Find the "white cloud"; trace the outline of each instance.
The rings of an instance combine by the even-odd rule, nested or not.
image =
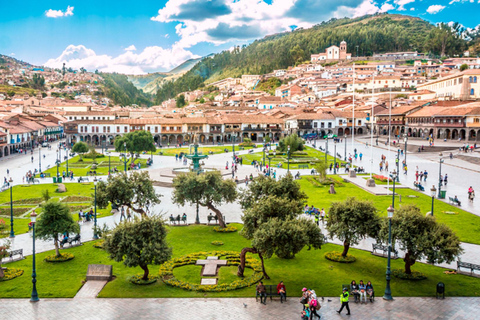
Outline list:
[[[164,36],[165,38],[169,38],[169,34],[165,34]]]
[[[415,0],[394,0],[394,3],[399,6],[398,7],[397,10],[399,11],[403,11],[408,10],[405,7],[407,4],[415,2]]]
[[[135,46],[133,44],[124,49],[126,51],[135,51],[137,50]]]
[[[412,7],[411,6],[410,11],[415,11],[415,9],[416,8]]]
[[[45,13],[46,16],[50,18],[57,18],[62,17],[73,16],[73,12],[74,8],[73,6],[68,6],[66,10],[67,11],[48,9]]]
[[[431,5],[426,9],[427,13],[431,14],[435,14],[441,11],[446,7],[442,5]]]
[[[182,48],[177,45],[173,45],[172,48],[166,49],[156,46],[146,47],[141,53],[136,53],[132,51],[128,51],[116,57],[105,55],[97,55],[94,50],[87,48],[82,45],[69,45],[62,53],[59,57],[47,61],[44,65],[53,68],[62,68],[64,61],[67,67],[75,69],[79,69],[83,67],[91,71],[98,69],[99,71],[108,72],[115,72],[129,74],[144,74],[149,72],[164,71],[169,70],[177,66],[186,60],[193,58],[198,58],[199,56],[193,54],[189,51]]]

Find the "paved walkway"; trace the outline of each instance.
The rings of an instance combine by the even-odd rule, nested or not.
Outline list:
[[[107,283],[109,281],[89,280],[82,287],[77,293],[74,298],[75,299],[93,299],[97,297],[100,292]]]
[[[263,305],[251,298],[203,299],[183,299],[63,299],[43,299],[36,303],[30,303],[28,299],[0,299],[1,308],[0,319],[44,320],[57,319],[75,319],[90,320],[131,319],[135,320],[144,319],[216,319],[220,320],[229,319],[256,320],[260,319],[271,320],[283,320],[300,319],[300,313],[302,309],[297,297],[292,297],[282,304],[277,299],[273,301],[267,300],[267,304]],[[336,312],[340,306],[339,297],[326,298],[319,313],[323,319],[363,319],[376,320],[395,319],[466,320],[478,318],[478,307],[480,303],[480,298],[447,298],[443,300],[438,300],[434,298],[397,298],[393,301],[385,301],[378,297],[373,304],[356,304],[350,302],[351,316],[347,316],[345,310],[340,316]]]

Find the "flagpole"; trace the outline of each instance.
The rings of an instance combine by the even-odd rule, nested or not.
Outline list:
[[[374,103],[374,96],[375,78],[375,73],[373,73],[373,77],[372,96],[372,107],[370,116],[371,126],[371,141],[370,145],[371,151],[371,162],[370,179],[372,179],[373,165],[373,130],[373,121]]]
[[[353,99],[352,118],[352,154],[354,154],[354,141],[355,123],[355,76],[356,78],[355,71],[355,63],[353,63]]]

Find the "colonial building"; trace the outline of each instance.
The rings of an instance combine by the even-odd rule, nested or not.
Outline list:
[[[311,61],[312,63],[323,62],[343,60],[351,60],[351,53],[347,53],[347,44],[344,40],[340,43],[340,47],[333,45],[327,48],[326,48],[324,53],[314,54],[311,55]]]

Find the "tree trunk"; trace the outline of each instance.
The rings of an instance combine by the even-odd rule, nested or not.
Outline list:
[[[141,214],[142,218],[148,217],[147,216],[147,215],[145,211],[141,208],[138,209],[133,207],[133,206],[127,204],[127,208],[128,207],[133,211],[137,213]]]
[[[147,265],[145,264],[140,264],[142,265],[138,265],[144,270],[144,274],[142,280],[146,280],[144,281],[148,280],[149,270]]]
[[[249,252],[254,254],[258,252],[257,251],[255,248],[243,248],[240,254],[240,264],[238,267],[237,276],[242,277],[244,276],[244,272],[246,260],[246,253]],[[262,261],[262,267],[263,265],[263,259]]]
[[[405,264],[405,273],[407,274],[411,274],[411,265],[412,267],[415,263],[415,260],[411,258],[410,259],[410,254],[408,250],[407,250],[405,254],[404,260]]]
[[[262,255],[259,251],[258,254],[261,260],[262,266],[262,271],[265,279],[270,279],[270,278],[267,274],[265,270],[264,264],[264,260]]]
[[[60,257],[61,253],[60,255],[59,246],[58,239],[56,236],[54,239],[54,243],[56,255],[56,257]]]
[[[222,228],[226,228],[226,225],[222,215],[221,211],[214,207],[211,203],[207,203],[206,206],[215,213],[218,219],[220,227]]]
[[[3,278],[4,276],[4,272],[0,264],[0,278]]]
[[[344,242],[344,249],[341,255],[342,257],[346,257],[350,246],[350,244],[346,239]]]

